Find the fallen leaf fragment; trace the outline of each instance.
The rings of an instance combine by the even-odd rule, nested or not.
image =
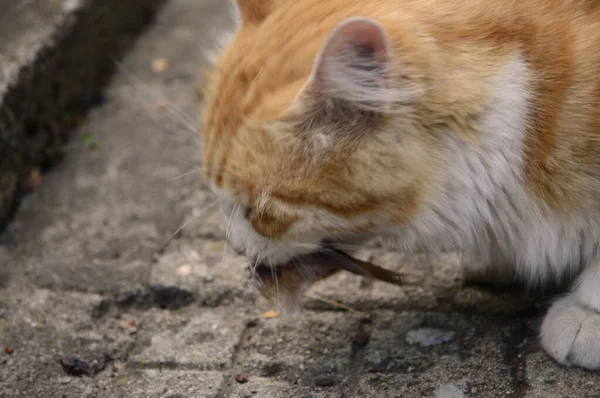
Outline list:
[[[126,319],[121,321],[119,325],[121,329],[130,335],[135,335],[133,334],[137,333],[138,328],[137,324],[134,320],[128,319],[130,320]]]
[[[42,181],[41,171],[37,168],[32,169],[31,171],[27,181],[29,186],[34,189],[39,187],[41,185]]]
[[[215,251],[222,250],[224,247],[225,246],[221,243],[214,243],[210,245],[209,248],[211,251]]]
[[[168,61],[163,58],[159,58],[154,60],[152,64],[152,68],[155,73],[161,73],[165,72],[168,68]]]
[[[263,314],[263,317],[266,319],[271,319],[279,317],[280,314],[273,310],[269,310]]]

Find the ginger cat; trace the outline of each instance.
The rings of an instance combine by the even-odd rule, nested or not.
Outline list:
[[[357,243],[375,236],[384,236],[394,249],[405,251],[457,250],[472,256],[481,271],[489,270],[510,277],[517,275],[531,283],[544,284],[572,275],[579,275],[569,294],[558,299],[548,311],[541,329],[541,345],[560,363],[600,370],[600,0],[238,0],[236,8],[240,24],[210,72],[202,114],[204,173],[230,216],[228,232],[231,244],[255,262],[278,267],[318,252],[322,244]]]

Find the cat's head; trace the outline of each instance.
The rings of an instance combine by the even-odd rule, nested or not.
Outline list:
[[[205,176],[223,203],[228,217],[228,239],[233,246],[253,259],[271,264],[279,264],[316,249],[323,242],[361,239],[386,228],[409,223],[418,212],[436,177],[437,160],[434,137],[422,126],[416,111],[418,93],[424,86],[422,63],[412,35],[386,21],[384,16],[360,2],[262,0],[238,0],[240,26],[209,74],[202,114],[203,159]]]

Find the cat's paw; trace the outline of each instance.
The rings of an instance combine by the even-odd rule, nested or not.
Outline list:
[[[587,308],[580,304],[572,297],[566,297],[555,302],[546,315],[541,328],[541,343],[546,352],[559,362],[566,365],[573,365],[592,370],[600,370],[600,313]]]

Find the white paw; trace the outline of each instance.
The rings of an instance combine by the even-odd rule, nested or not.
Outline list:
[[[555,302],[546,315],[541,328],[541,343],[546,352],[559,362],[566,365],[573,365],[592,370],[600,369],[600,314],[581,305],[573,297],[566,297]]]

